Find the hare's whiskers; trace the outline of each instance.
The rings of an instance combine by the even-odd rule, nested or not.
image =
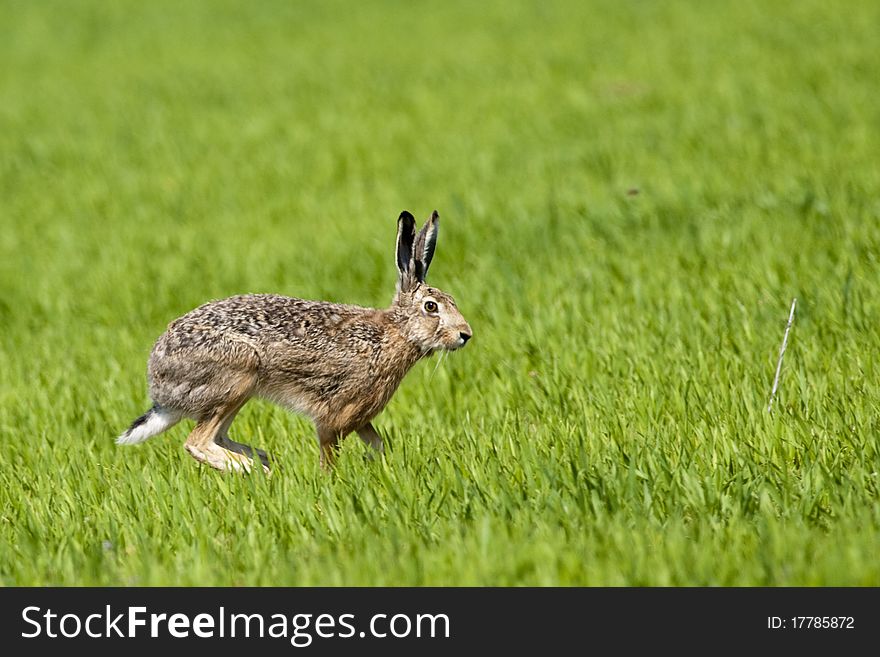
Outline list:
[[[440,355],[433,370],[429,380],[433,380],[435,374],[447,353],[446,351],[441,351]]]

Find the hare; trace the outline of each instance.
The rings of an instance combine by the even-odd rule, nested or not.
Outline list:
[[[450,295],[426,285],[425,278],[435,251],[439,222],[436,210],[416,235],[414,217],[406,210],[399,215],[396,248],[398,279],[396,293],[388,309],[377,309],[319,301],[310,301],[271,294],[246,294],[204,304],[170,323],[165,333],[156,341],[148,361],[149,394],[154,405],[117,439],[117,444],[137,444],[166,430],[186,417],[197,421],[184,446],[196,460],[223,471],[249,471],[256,457],[268,473],[270,460],[264,452],[229,439],[229,427],[245,403],[254,396],[268,399],[310,418],[316,427],[322,466],[331,466],[339,439],[354,431],[371,447],[381,453],[384,443],[370,422],[385,406],[413,364],[439,350],[458,350],[472,337],[472,331]]]

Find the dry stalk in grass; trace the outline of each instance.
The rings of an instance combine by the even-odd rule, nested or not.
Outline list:
[[[790,312],[781,347],[779,354],[775,376],[769,400],[767,411],[771,412],[778,386],[784,354],[786,349],[789,333],[793,323],[797,298],[794,298],[792,302]]]

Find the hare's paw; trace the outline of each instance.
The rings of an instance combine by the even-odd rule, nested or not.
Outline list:
[[[215,440],[215,444],[228,451],[233,452],[246,457],[250,460],[254,460],[255,456],[260,459],[264,469],[268,471],[270,465],[270,461],[269,457],[265,451],[248,445],[231,440],[227,435],[220,435]]]
[[[254,464],[253,460],[244,454],[226,449],[216,444],[205,447],[187,444],[185,447],[189,454],[198,461],[221,471],[240,472],[250,472]],[[270,474],[270,468],[261,460],[261,465],[265,474]]]

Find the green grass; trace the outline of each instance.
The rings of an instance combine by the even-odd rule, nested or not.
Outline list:
[[[880,4],[867,0],[834,7],[825,2],[418,2],[414,3],[14,2],[0,2],[0,561],[0,583],[7,585],[880,585],[880,274],[880,63],[876,58]],[[436,207],[444,220],[430,282],[454,294],[476,334],[466,350],[416,367],[376,424],[391,445],[384,460],[367,462],[356,436],[345,441],[335,474],[322,473],[310,424],[266,402],[251,402],[233,427],[233,437],[267,448],[278,460],[273,476],[225,476],[200,466],[183,451],[184,424],[138,448],[115,447],[113,440],[147,405],[144,361],[168,321],[208,299],[260,290],[381,307],[393,296],[395,216],[405,207],[422,219]],[[792,296],[799,304],[774,414],[765,409]]]

